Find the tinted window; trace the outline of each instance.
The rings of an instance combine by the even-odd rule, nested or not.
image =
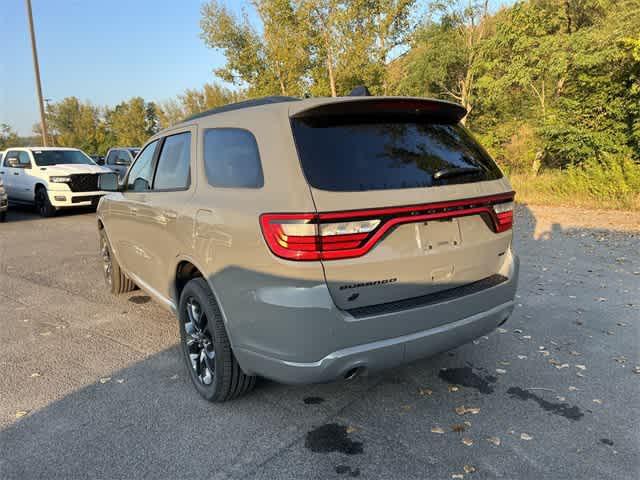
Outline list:
[[[51,166],[59,164],[72,164],[95,165],[95,162],[89,157],[81,151],[77,150],[32,150],[32,152],[36,165],[41,166]]]
[[[128,154],[126,150],[119,150],[116,157],[116,161],[119,161],[124,162],[125,166],[131,163],[131,158]]]
[[[365,118],[352,118],[340,121],[330,121],[325,118],[295,119],[292,124],[297,147],[305,174],[310,184],[316,188],[335,191],[353,191],[414,188],[496,179],[502,176],[497,166],[464,128],[458,125],[421,122],[393,118],[371,121]]]
[[[115,150],[111,150],[108,155],[106,161],[107,164],[110,165],[114,165],[117,157],[117,153],[119,153]]]
[[[127,190],[138,191],[143,191],[150,190],[151,188],[153,177],[153,160],[154,154],[158,141],[156,140],[149,144],[139,156],[130,169],[127,182]]]
[[[204,135],[204,150],[205,168],[209,184],[216,187],[259,188],[263,186],[263,174],[257,144],[255,138],[250,132],[241,129],[223,128],[207,130]]]
[[[154,183],[154,190],[179,189],[184,189],[188,187],[190,182],[190,150],[191,134],[187,132],[167,137],[164,142],[159,158]]]

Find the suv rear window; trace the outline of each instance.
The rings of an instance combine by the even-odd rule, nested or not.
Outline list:
[[[292,127],[302,166],[308,181],[315,188],[333,191],[356,191],[417,188],[497,179],[502,177],[500,170],[489,156],[463,126],[453,124],[428,122],[414,119],[392,118],[347,118],[307,117],[292,120]]]

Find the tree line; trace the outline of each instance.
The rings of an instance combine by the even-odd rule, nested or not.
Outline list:
[[[512,171],[534,175],[543,170],[614,161],[628,166],[640,159],[640,0],[522,0],[492,11],[487,0],[253,0],[250,5],[256,14],[236,16],[219,0],[210,0],[202,6],[201,37],[206,45],[224,53],[225,64],[213,73],[233,88],[213,83],[187,91],[175,99],[156,104],[137,97],[113,107],[100,108],[72,97],[48,105],[47,114],[55,144],[74,145],[92,153],[103,153],[113,144],[141,145],[151,134],[191,114],[234,101],[267,95],[332,96],[348,94],[356,85],[366,85],[374,95],[409,95],[442,98],[463,104],[469,113],[464,121],[503,166]],[[10,132],[0,129],[0,148]]]

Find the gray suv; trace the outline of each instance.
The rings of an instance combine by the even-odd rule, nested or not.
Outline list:
[[[287,383],[323,382],[349,378],[410,362],[461,345],[489,332],[506,321],[513,310],[519,264],[512,248],[514,194],[507,179],[482,147],[459,122],[467,112],[460,106],[443,101],[401,97],[350,97],[303,99],[272,97],[225,106],[195,116],[150,138],[120,184],[112,173],[100,175],[101,189],[113,192],[102,198],[97,210],[105,281],[113,294],[139,287],[178,315],[183,355],[195,388],[209,401],[226,401],[250,391],[258,375]]]

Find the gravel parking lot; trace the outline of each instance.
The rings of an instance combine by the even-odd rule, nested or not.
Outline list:
[[[105,292],[97,255],[97,233],[93,213],[75,212],[44,220],[27,210],[10,210],[8,223],[0,225],[0,479],[59,478],[295,478],[476,479],[495,478],[518,479],[637,479],[640,475],[640,245],[640,216],[550,208],[519,208],[515,239],[522,263],[517,309],[503,329],[455,350],[405,367],[348,382],[307,386],[284,386],[263,379],[250,396],[231,403],[214,405],[201,400],[191,385],[179,354],[177,321],[139,290],[116,299]]]

